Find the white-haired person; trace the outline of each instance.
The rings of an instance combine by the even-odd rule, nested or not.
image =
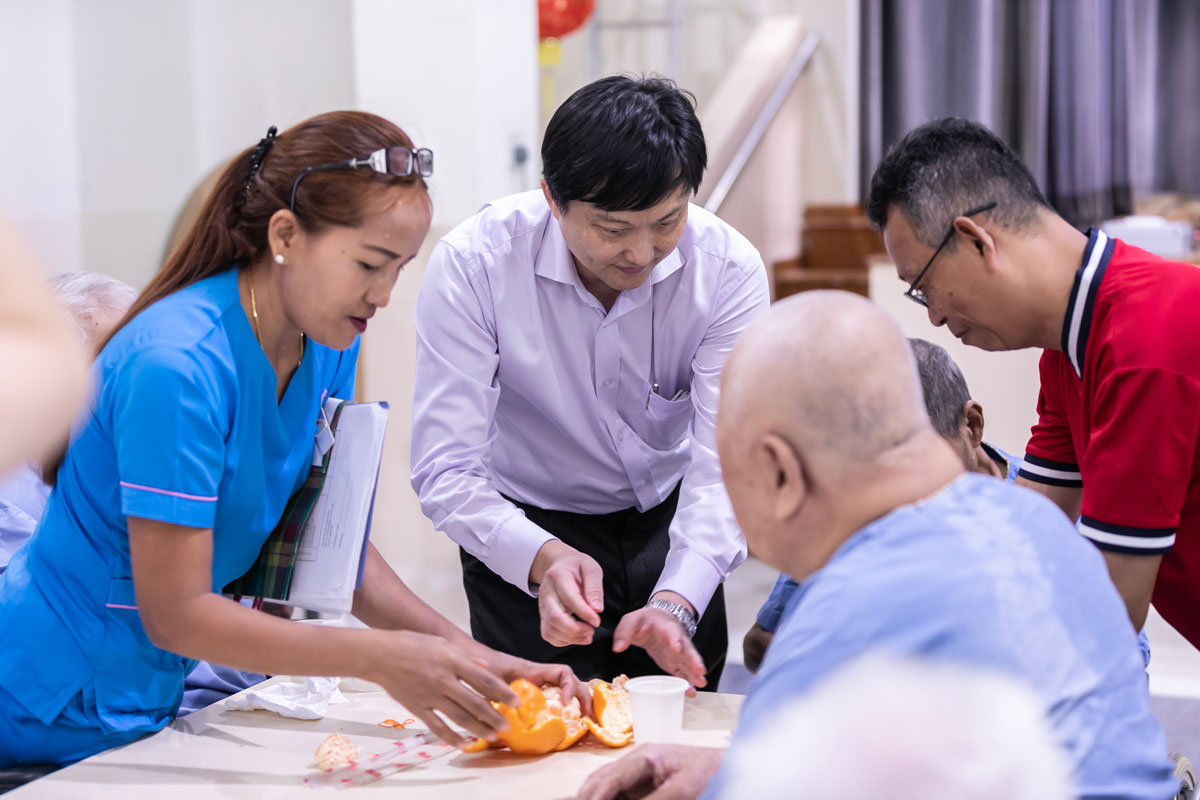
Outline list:
[[[730,752],[726,760],[729,778],[722,791],[721,799],[790,800],[797,798],[839,800],[1069,800],[1073,796],[1067,759],[1050,733],[1040,702],[1029,688],[1004,673],[941,662],[870,653],[816,684],[810,692],[780,704],[755,732]]]
[[[125,283],[106,275],[88,272],[58,274],[47,282],[54,297],[66,311],[76,337],[89,357],[94,355],[98,345],[109,333],[131,305],[137,292]],[[12,555],[34,533],[51,489],[42,479],[40,467],[35,461],[29,461],[0,477],[0,574],[4,571]]]
[[[66,320],[41,280],[36,258],[8,224],[0,217],[0,373],[9,381],[8,390],[0,393],[0,419],[5,420],[5,433],[0,439],[0,475],[28,460],[44,457],[67,432],[73,415],[83,401],[86,389],[86,360]]]

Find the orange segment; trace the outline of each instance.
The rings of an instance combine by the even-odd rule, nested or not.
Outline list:
[[[561,700],[561,690],[557,687],[549,687],[543,690],[546,700],[546,712],[555,714],[562,717],[566,726],[566,737],[556,750],[564,750],[578,742],[587,732],[587,727],[583,724],[579,699],[574,697],[564,706]]]
[[[616,732],[599,725],[589,718],[584,718],[583,722],[586,727],[598,739],[604,744],[610,747],[617,748],[623,747],[627,745],[631,742],[633,737],[632,730],[621,732]]]

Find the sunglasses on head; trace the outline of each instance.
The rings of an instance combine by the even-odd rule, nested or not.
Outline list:
[[[433,153],[429,148],[412,149],[402,145],[378,149],[367,156],[308,168],[299,173],[292,184],[288,208],[294,212],[296,196],[299,184],[304,177],[315,172],[357,169],[369,169],[379,173],[404,178],[416,173],[423,177],[430,177],[433,172]]]

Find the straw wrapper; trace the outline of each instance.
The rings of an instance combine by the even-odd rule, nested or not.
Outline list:
[[[459,751],[430,733],[419,733],[413,736],[393,742],[391,747],[364,757],[341,768],[328,770],[304,779],[304,783],[311,788],[329,787],[346,788],[372,783],[390,774],[437,759]]]

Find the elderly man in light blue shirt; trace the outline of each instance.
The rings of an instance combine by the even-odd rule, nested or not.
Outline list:
[[[1035,493],[965,471],[961,459],[928,422],[907,345],[891,318],[869,302],[845,293],[813,292],[782,302],[746,333],[725,370],[717,442],[731,501],[753,553],[806,585],[782,624],[744,706],[732,747],[738,748],[788,696],[797,695],[864,654],[871,651],[989,669],[1012,677],[1035,692],[1055,739],[1071,764],[1077,797],[1169,800],[1180,790],[1168,759],[1163,732],[1152,715],[1135,633],[1099,554],[1052,503]],[[722,787],[721,750],[670,746],[643,748],[591,777],[579,796],[602,800],[641,783],[672,784],[671,797],[686,798],[738,787]]]
[[[926,409],[933,427],[956,451],[968,471],[1000,478],[1010,483],[1014,482],[1023,459],[1011,455],[984,441],[984,417],[982,404],[971,397],[966,381],[959,367],[943,347],[923,339],[908,338],[913,353]],[[756,617],[756,621],[743,640],[744,664],[751,673],[756,672],[784,613],[791,605],[799,587],[796,580],[781,574]]]

